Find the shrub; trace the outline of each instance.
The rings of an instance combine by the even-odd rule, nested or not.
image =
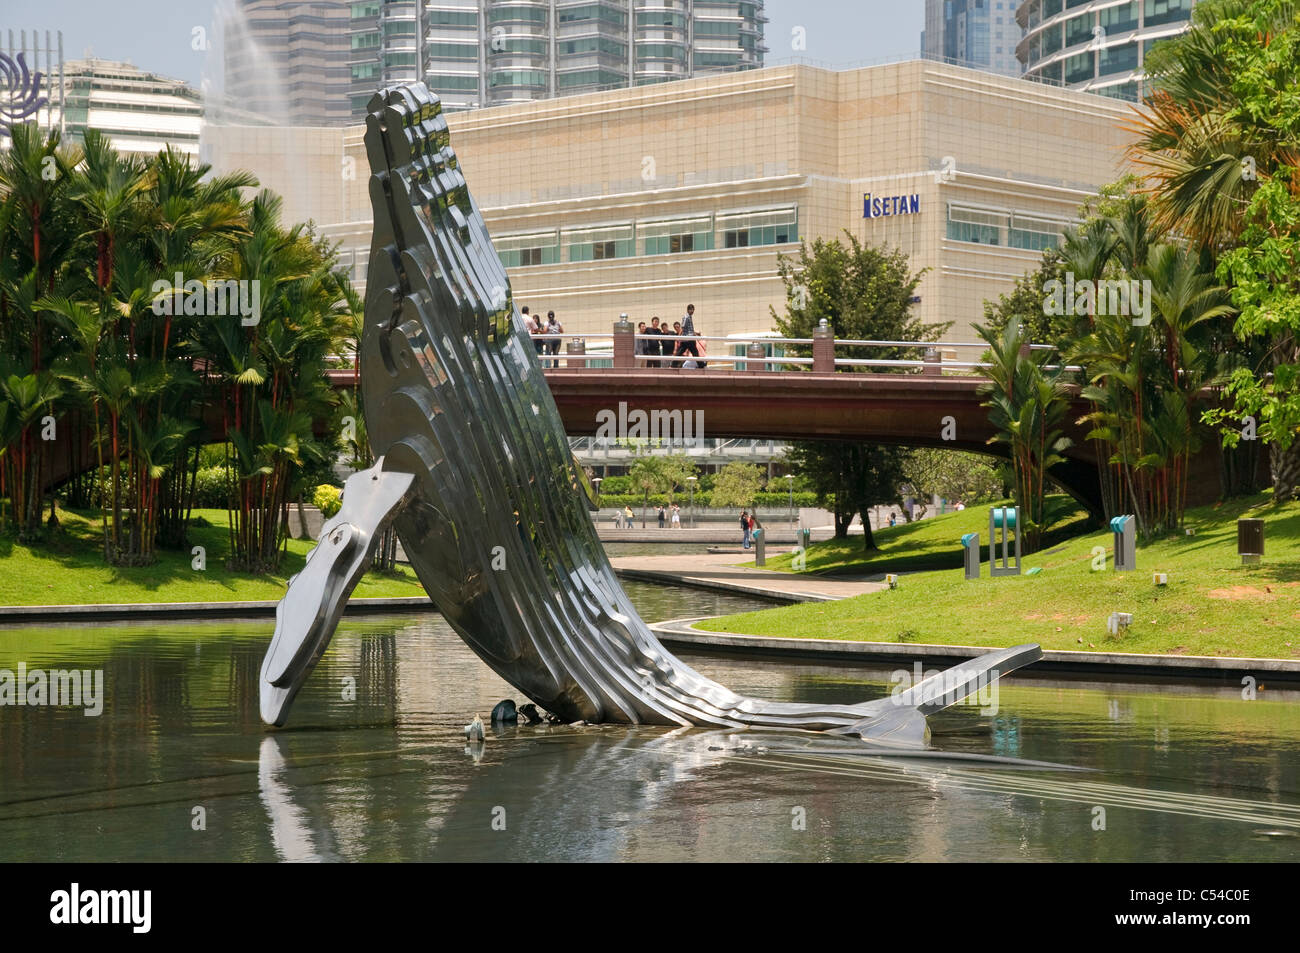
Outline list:
[[[338,488],[327,484],[322,484],[317,487],[313,495],[312,502],[321,512],[325,520],[333,517],[341,507],[341,493]]]

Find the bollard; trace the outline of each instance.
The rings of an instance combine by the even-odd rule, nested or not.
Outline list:
[[[763,528],[756,528],[753,533],[753,540],[756,554],[755,561],[756,566],[760,567],[765,566],[765,534]]]
[[[1007,508],[991,508],[989,512],[989,559],[991,576],[1019,575],[1021,570],[1021,536],[1018,527],[1020,513],[1018,506]],[[1014,533],[1014,567],[1009,562],[1011,550],[1010,533]],[[1001,551],[999,564],[999,542]],[[997,531],[1001,529],[1000,540]]]
[[[1243,565],[1258,565],[1264,553],[1264,520],[1255,518],[1238,519],[1238,552],[1241,557]]]
[[[1114,563],[1113,567],[1115,571],[1131,571],[1135,569],[1135,517],[1131,515],[1123,515],[1112,518],[1110,525],[1113,533],[1114,555]]]
[[[564,352],[568,355],[586,355],[585,338],[577,337],[566,343]],[[585,368],[587,365],[586,359],[566,359],[566,368]]]
[[[967,533],[960,538],[964,551],[965,580],[980,579],[981,571],[979,533]]]

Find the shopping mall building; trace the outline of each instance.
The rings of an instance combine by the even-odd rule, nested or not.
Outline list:
[[[636,320],[680,318],[688,302],[696,304],[697,328],[709,336],[770,330],[770,308],[786,304],[778,258],[797,254],[799,241],[853,235],[866,242],[898,247],[924,275],[917,306],[924,321],[953,321],[947,340],[973,340],[970,325],[982,318],[984,301],[1006,291],[1077,218],[1078,206],[1123,172],[1131,105],[1096,95],[918,59],[849,71],[787,66],[450,114],[453,145],[510,275],[516,302],[538,311],[555,310],[569,333],[606,333],[622,311]],[[371,227],[362,127],[262,129],[208,125],[203,153],[220,171],[246,167],[286,199],[286,218],[313,222],[340,245],[344,264],[364,283]]]

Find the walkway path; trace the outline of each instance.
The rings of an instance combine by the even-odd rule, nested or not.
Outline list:
[[[804,602],[837,600],[886,588],[881,576],[828,578],[745,567],[737,564],[753,560],[752,550],[748,555],[742,552],[696,553],[614,557],[610,562],[621,577],[734,592],[786,601]],[[768,556],[777,556],[776,551],[769,549]]]

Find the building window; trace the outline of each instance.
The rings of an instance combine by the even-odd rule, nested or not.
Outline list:
[[[1136,43],[1126,43],[1120,46],[1108,48],[1101,51],[1099,62],[1099,76],[1110,76],[1136,69],[1138,65],[1138,49]]]
[[[625,28],[627,24],[627,15],[599,4],[590,4],[578,7],[562,8],[557,10],[557,20],[560,25],[575,23],[591,20],[601,21],[620,28]],[[545,19],[546,11],[540,11],[542,18],[542,23]]]
[[[666,10],[662,12],[637,12],[636,17],[636,25],[640,28],[657,28],[684,29],[686,25],[686,18],[684,14]]]
[[[1093,79],[1095,75],[1094,60],[1094,54],[1091,50],[1068,57],[1065,63],[1064,74],[1064,81],[1068,84],[1080,83]]]
[[[1145,11],[1145,26],[1150,27],[1189,19],[1194,0],[1146,0]]]
[[[715,227],[721,236],[723,248],[739,248],[798,242],[797,208],[789,208],[772,211],[718,214]]]
[[[1062,230],[1069,224],[1062,220],[1019,213],[1012,214],[1009,236],[1009,247],[1038,251],[1059,247]]]
[[[559,88],[565,89],[584,86],[605,87],[620,85],[626,82],[626,78],[624,74],[608,70],[593,69],[558,74],[557,81]]]
[[[357,33],[351,35],[351,49],[365,49],[378,48],[380,45],[380,36],[377,31],[366,33]]]
[[[557,43],[558,52],[563,55],[573,55],[589,53],[598,53],[615,57],[621,60],[626,58],[627,50],[626,45],[604,37],[585,37],[571,40],[562,40]]]
[[[478,20],[476,12],[468,12],[433,10],[427,10],[426,15],[426,21],[431,26],[455,26],[476,27]]]
[[[674,254],[713,249],[713,223],[711,217],[670,220],[647,223],[640,230],[644,240],[644,255]]]
[[[1069,20],[1065,22],[1065,45],[1069,47],[1081,43],[1090,41],[1093,37],[1095,22],[1093,14],[1089,13]]]
[[[541,8],[518,6],[501,6],[493,8],[489,15],[489,22],[493,23],[521,21],[539,24],[545,24],[547,20],[547,11]]]
[[[351,4],[351,18],[361,18],[378,16],[381,4],[378,0],[369,0],[369,2],[355,3]]]
[[[429,85],[437,90],[460,91],[477,91],[479,86],[478,75],[430,74],[428,78]]]
[[[948,208],[947,236],[950,240],[992,245],[1003,245],[1001,233],[1009,224],[1009,213],[999,212],[950,204]]]
[[[495,87],[518,87],[545,88],[548,78],[543,70],[518,70],[516,71],[493,71],[490,76],[490,86]]]
[[[557,231],[542,232],[500,237],[494,243],[503,265],[507,268],[551,264],[559,262],[559,245]]]
[[[584,228],[564,229],[561,242],[568,247],[568,261],[573,262],[594,261],[630,257],[635,254],[634,228],[629,224]]]
[[[1096,94],[1130,102],[1137,102],[1138,98],[1137,82],[1131,81],[1126,83],[1112,85],[1091,90]]]
[[[1100,10],[1100,24],[1106,31],[1108,35],[1115,35],[1132,31],[1138,29],[1139,15],[1138,2],[1134,1],[1120,6]]]
[[[1049,56],[1059,51],[1063,48],[1062,41],[1062,28],[1060,24],[1048,26],[1041,35],[1041,52],[1044,57]]]
[[[433,59],[470,59],[477,60],[478,56],[477,45],[449,43],[428,43],[426,47],[427,55]]]

